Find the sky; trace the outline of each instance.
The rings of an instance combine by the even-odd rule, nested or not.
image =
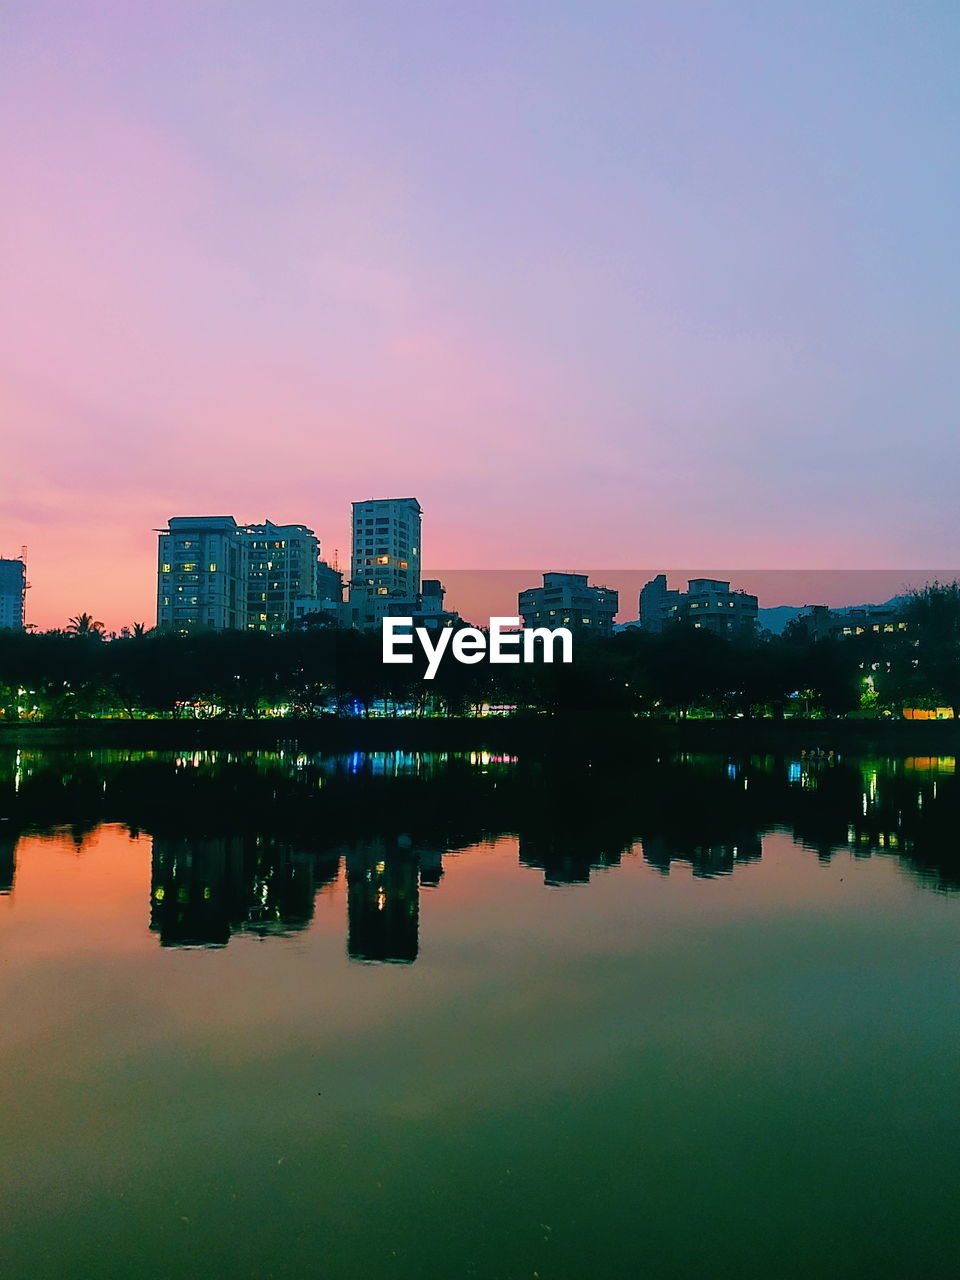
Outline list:
[[[633,2],[229,0],[6,0],[0,15],[0,308],[0,556],[29,547],[28,620],[51,627],[84,609],[112,627],[155,618],[156,528],[172,515],[233,513],[240,521],[304,522],[346,563],[351,500],[414,494],[424,507],[423,563],[434,570],[658,566],[915,570],[960,562],[958,387],[960,11],[953,3]]]

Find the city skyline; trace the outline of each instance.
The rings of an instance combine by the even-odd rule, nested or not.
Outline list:
[[[0,17],[0,911],[3,1096],[4,1275],[357,1280],[733,1276],[741,1279],[953,1277],[960,880],[960,515],[959,5],[855,0],[6,0]]]
[[[31,619],[46,627],[89,607],[111,627],[151,617],[151,530],[173,511],[233,510],[303,519],[346,559],[349,499],[372,493],[419,493],[431,526],[424,569],[650,567],[923,567],[960,561],[960,524],[955,517],[958,268],[952,246],[959,191],[952,156],[956,98],[953,56],[960,15],[940,9],[679,4],[668,9],[595,5],[478,12],[461,4],[402,12],[380,3],[318,11],[288,2],[262,14],[183,4],[128,9],[49,2],[6,12],[2,126],[8,339],[1,359],[6,390],[0,453],[0,553],[30,546]]]
[[[945,582],[960,579],[960,570],[953,568],[872,569],[732,569],[712,561],[694,562],[692,566],[678,567],[651,562],[647,567],[591,568],[560,566],[556,557],[547,561],[553,568],[448,568],[438,570],[427,561],[422,571],[423,580],[442,578],[448,606],[470,623],[484,623],[489,617],[514,614],[518,595],[532,588],[545,573],[584,574],[595,587],[608,588],[621,597],[616,619],[620,624],[639,617],[639,593],[657,576],[664,575],[677,585],[701,578],[735,579],[733,589],[757,594],[761,611],[786,607],[802,608],[816,604],[837,608],[883,603],[935,581]],[[48,600],[45,607],[33,607],[36,596],[27,548],[26,624],[29,629],[48,630],[62,629],[72,617],[84,611],[104,622],[106,632],[117,632],[138,622],[152,628],[158,613],[158,550],[154,540],[145,572],[146,592],[140,582],[135,596],[150,602],[144,614],[136,616],[122,604],[115,621],[105,617],[95,602],[71,603],[63,614],[52,611]],[[317,535],[322,569],[334,559],[326,540]],[[164,527],[170,519],[231,520],[235,517],[163,517]],[[338,551],[341,567],[350,563],[350,540],[345,551]],[[393,499],[368,499],[358,505],[397,501]],[[349,595],[349,575],[343,574],[344,595]],[[5,564],[19,564],[19,555],[5,558]],[[237,528],[255,529],[261,526],[248,523]],[[156,540],[158,528],[152,529],[148,537]]]

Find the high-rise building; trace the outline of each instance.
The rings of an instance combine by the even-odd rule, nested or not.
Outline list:
[[[549,572],[543,574],[543,586],[519,592],[518,609],[526,628],[539,627],[552,628],[561,627],[603,635],[610,635],[613,631],[613,621],[619,606],[617,590],[588,585],[587,575]]]
[[[159,530],[157,626],[186,632],[199,628],[220,630],[241,629],[246,625],[248,592],[246,568],[247,550],[240,527],[232,516],[172,517],[166,529]]]
[[[319,559],[319,542],[313,531],[303,524],[278,525],[270,521],[240,526],[232,516],[172,517],[166,529],[159,530],[158,565],[158,626],[185,632],[198,628],[219,630],[244,629],[279,631],[287,630],[310,603],[341,596],[340,575]]]
[[[295,601],[318,598],[319,543],[314,531],[301,524],[279,525],[267,522],[242,526],[241,536],[246,548],[247,595],[246,600],[247,628],[255,630],[282,631],[289,628],[295,617]]]
[[[0,559],[0,629],[22,630],[24,626],[25,596],[26,588],[26,572],[24,560],[20,559]]]
[[[363,627],[377,626],[385,615],[390,598],[414,598],[420,591],[421,539],[421,506],[415,498],[369,500],[353,503],[352,544],[350,592],[351,613],[356,625]]]

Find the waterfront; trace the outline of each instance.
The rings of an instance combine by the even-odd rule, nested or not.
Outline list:
[[[958,1173],[958,959],[957,773],[954,757],[844,760],[830,756],[653,758],[597,767],[591,760],[531,760],[508,753],[197,753],[11,752],[0,759],[0,908],[5,1274],[15,1276],[160,1276],[499,1277],[944,1277],[954,1274],[952,1212]]]

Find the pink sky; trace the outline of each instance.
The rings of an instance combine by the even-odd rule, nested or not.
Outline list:
[[[960,563],[957,476],[957,179],[949,164],[957,116],[950,15],[784,5],[767,15],[751,6],[473,5],[233,7],[219,3],[41,3],[7,7],[1,34],[8,59],[0,92],[4,341],[0,350],[0,556],[29,547],[28,619],[45,628],[87,609],[111,627],[155,618],[155,529],[171,515],[208,513],[309,524],[346,561],[351,500],[414,493],[424,506],[424,562],[449,570],[694,564],[896,569]]]

